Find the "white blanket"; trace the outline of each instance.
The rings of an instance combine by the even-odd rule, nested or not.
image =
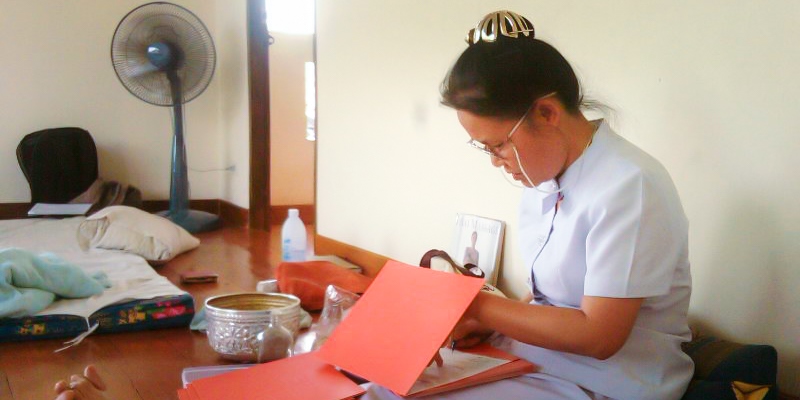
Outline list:
[[[63,259],[82,268],[90,275],[99,272],[105,272],[113,286],[99,295],[81,299],[61,299],[35,315],[67,314],[88,317],[97,310],[112,304],[134,300],[173,295],[180,295],[185,293],[164,277],[160,275],[142,258],[136,255],[111,250],[93,249],[82,251],[77,240],[77,228],[86,217],[77,217],[65,219],[25,219],[0,221],[0,248],[17,247],[36,253],[45,252],[54,253]]]

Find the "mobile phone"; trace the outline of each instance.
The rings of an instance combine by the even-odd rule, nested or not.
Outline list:
[[[186,284],[197,283],[210,283],[217,282],[218,274],[214,272],[210,271],[188,271],[181,273],[180,277],[182,283],[188,283]]]

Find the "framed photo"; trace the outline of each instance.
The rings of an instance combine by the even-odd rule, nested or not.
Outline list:
[[[450,253],[456,262],[462,265],[469,263],[473,264],[482,270],[487,284],[496,285],[497,278],[502,251],[505,223],[502,221],[474,215],[458,213],[456,219],[453,243]]]

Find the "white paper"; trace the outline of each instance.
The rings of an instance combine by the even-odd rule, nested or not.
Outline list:
[[[40,203],[36,203],[28,212],[28,216],[41,216],[64,215],[85,215],[93,205],[84,203],[76,204],[62,204]]]
[[[443,349],[439,352],[444,362],[440,368],[435,363],[425,369],[410,390],[409,394],[413,394],[427,389],[463,379],[510,362],[510,360],[490,357],[462,352],[457,350],[453,351],[447,349]]]

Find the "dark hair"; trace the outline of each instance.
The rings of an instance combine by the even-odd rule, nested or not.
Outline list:
[[[535,99],[554,92],[569,113],[578,112],[582,101],[581,89],[574,71],[566,59],[552,46],[538,39],[498,37],[496,42],[478,42],[469,46],[460,56],[446,76],[441,86],[442,104],[457,109],[484,116],[517,117],[525,112]]]

